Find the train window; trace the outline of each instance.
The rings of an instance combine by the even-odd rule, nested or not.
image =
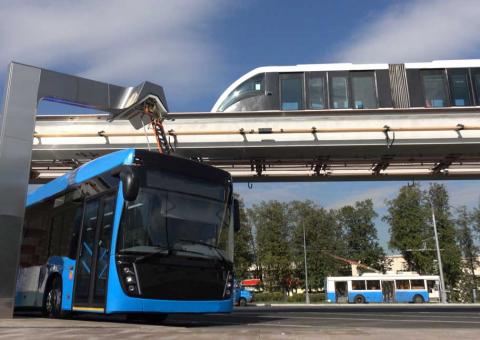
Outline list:
[[[421,70],[422,81],[423,85],[425,100],[425,107],[442,107],[447,106],[447,95],[445,83],[445,74],[443,70]]]
[[[281,74],[280,77],[281,108],[281,110],[298,110],[302,109],[303,87],[303,74],[294,73],[292,74]]]
[[[227,108],[240,100],[250,97],[260,95],[264,93],[264,80],[265,76],[263,73],[247,80],[241,84],[234,90],[230,93],[220,106],[218,110],[222,112]]]
[[[331,85],[330,91],[331,97],[331,107],[335,109],[346,109],[349,107],[348,100],[348,76],[332,76],[330,81]]]
[[[470,106],[471,102],[468,83],[469,81],[467,70],[463,70],[449,70],[449,81],[452,104],[454,106]]]
[[[325,104],[325,78],[322,76],[312,76],[308,78],[308,109],[324,109],[326,105]]]
[[[378,107],[374,73],[372,72],[351,72],[352,91],[353,107],[356,109],[363,109],[376,108]]]
[[[472,73],[474,85],[476,102],[476,105],[480,105],[480,72],[478,71],[477,70],[474,74],[472,69],[473,72]]]

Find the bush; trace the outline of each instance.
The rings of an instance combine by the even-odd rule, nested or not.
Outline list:
[[[284,293],[280,292],[263,292],[259,293],[255,293],[253,298],[254,302],[285,302],[285,297]]]
[[[305,302],[305,294],[294,294],[286,299],[284,294],[281,292],[262,292],[260,293],[255,293],[253,298],[254,303],[271,302],[269,303],[276,302],[301,303]],[[325,293],[310,293],[310,303],[321,303],[325,302]]]

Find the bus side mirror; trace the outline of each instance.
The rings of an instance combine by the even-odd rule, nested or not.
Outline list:
[[[233,215],[234,221],[234,231],[237,232],[239,231],[241,226],[240,219],[240,205],[238,200],[234,198],[233,203],[234,212],[233,210],[234,217]]]
[[[122,182],[122,188],[123,196],[126,201],[134,201],[137,197],[139,190],[139,180],[137,175],[132,167],[126,166],[121,170],[120,174],[120,178]]]

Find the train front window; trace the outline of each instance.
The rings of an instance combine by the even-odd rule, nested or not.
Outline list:
[[[378,107],[376,92],[375,79],[373,72],[352,72],[351,76],[352,86],[352,93],[354,108],[357,109],[369,109]]]
[[[447,104],[447,95],[445,81],[445,75],[443,70],[422,70],[421,72],[424,92],[425,100],[425,107],[445,107]]]
[[[302,110],[303,88],[302,84],[303,82],[303,74],[280,74],[281,100],[281,110]]]
[[[452,106],[470,106],[471,104],[469,91],[468,80],[468,75],[465,70],[462,72],[456,72],[452,74],[449,74],[450,88],[451,95],[452,99]]]
[[[349,107],[348,98],[348,76],[332,76],[331,79],[330,92],[331,90],[331,104],[332,108],[337,109],[346,109]]]
[[[264,73],[263,73],[247,80],[241,84],[236,88],[228,95],[220,106],[218,111],[222,112],[232,105],[241,100],[246,98],[264,94],[264,89],[265,77]]]

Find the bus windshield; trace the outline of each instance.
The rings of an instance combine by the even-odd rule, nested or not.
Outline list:
[[[117,253],[161,253],[165,251],[187,252],[189,256],[194,253],[209,257],[219,257],[223,259],[227,258],[229,242],[230,209],[228,197],[229,193],[227,187],[221,185],[194,181],[194,180],[177,176],[171,176],[167,179],[159,173],[154,172],[147,174],[147,186],[142,186],[135,201],[126,202],[122,216],[117,246]]]

